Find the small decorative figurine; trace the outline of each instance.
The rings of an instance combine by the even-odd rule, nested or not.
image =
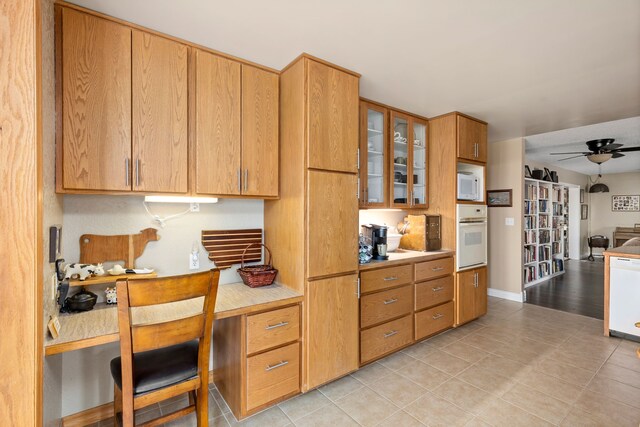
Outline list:
[[[111,288],[107,287],[105,290],[106,303],[109,304],[116,304],[117,302],[117,296],[116,289],[115,287]]]
[[[105,273],[102,263],[96,264],[98,265],[88,264],[72,263],[67,265],[66,265],[64,269],[65,275],[64,279],[70,279],[77,278],[81,281],[84,281],[87,277],[100,276],[104,275]]]

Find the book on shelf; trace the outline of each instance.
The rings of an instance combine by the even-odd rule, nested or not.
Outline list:
[[[553,204],[553,215],[558,216],[562,216],[563,214],[563,205],[559,203],[555,202]]]
[[[556,273],[564,270],[563,261],[562,259],[554,259],[552,265],[552,269],[553,273]]]
[[[539,199],[549,199],[549,189],[546,187],[540,186],[538,189],[538,195]]]
[[[525,246],[524,249],[524,263],[527,264],[531,263],[536,261],[536,247],[534,246]]]
[[[528,216],[524,218],[524,226],[525,230],[531,230],[536,228],[535,219],[536,218],[532,216]]]
[[[537,198],[537,188],[536,184],[526,184],[524,190],[524,198],[530,200],[536,200]]]
[[[539,246],[538,249],[538,259],[541,263],[543,261],[547,261],[551,260],[551,247],[549,246]]]
[[[527,215],[535,215],[537,212],[537,203],[534,201],[525,200],[524,205],[524,214]]]
[[[540,244],[549,243],[550,243],[550,231],[548,230],[540,230],[538,235],[539,241]]]
[[[538,265],[539,277],[540,278],[550,275],[549,263],[541,263]]]
[[[537,280],[537,270],[536,266],[528,266],[524,268],[524,282],[527,283]]]
[[[549,228],[549,217],[545,215],[542,215],[538,217],[538,228]]]
[[[548,207],[548,201],[544,200],[539,200],[539,212],[542,213],[547,213],[549,212]]]
[[[524,233],[524,244],[533,244],[537,243],[537,232],[534,230],[525,230]]]

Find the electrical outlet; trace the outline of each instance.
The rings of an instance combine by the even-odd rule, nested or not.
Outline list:
[[[190,204],[190,212],[198,212],[200,211],[199,204],[200,203],[196,203],[192,202]]]
[[[190,253],[189,260],[189,269],[191,270],[195,270],[199,269],[199,253],[196,251],[194,251]]]

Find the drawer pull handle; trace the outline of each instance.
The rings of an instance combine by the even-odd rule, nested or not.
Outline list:
[[[396,330],[394,330],[384,334],[384,338],[388,338],[397,334],[399,332]]]
[[[267,365],[267,368],[266,366],[265,371],[270,371],[277,368],[287,365],[290,362],[288,361],[281,361],[281,362],[274,365]]]
[[[444,315],[439,313],[433,316],[432,317],[433,320],[436,320],[443,317]]]
[[[434,267],[433,266],[432,271],[436,272],[437,271],[441,271],[445,268],[440,266],[438,267]]]
[[[393,304],[394,303],[398,301],[398,299],[396,298],[391,298],[393,299],[386,300],[382,303],[385,305]]]
[[[444,290],[444,287],[440,286],[441,287],[436,287],[432,288],[433,293],[434,292],[438,292]]]
[[[382,280],[387,281],[393,281],[399,279],[395,276],[388,276],[390,277],[386,277]]]
[[[289,324],[289,322],[281,322],[273,325],[269,325],[265,327],[265,330],[270,330],[275,329],[280,327],[285,326]]]

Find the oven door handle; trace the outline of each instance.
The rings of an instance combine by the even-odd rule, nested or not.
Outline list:
[[[488,223],[485,221],[481,221],[483,222],[461,222],[457,224],[461,227],[466,226],[478,226],[485,225]]]

